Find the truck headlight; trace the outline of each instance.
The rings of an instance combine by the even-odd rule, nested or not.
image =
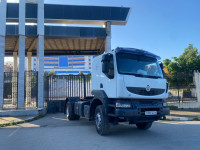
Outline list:
[[[167,107],[168,106],[166,102],[163,102],[163,107]]]
[[[131,104],[127,103],[122,103],[116,102],[116,107],[119,108],[131,108]]]

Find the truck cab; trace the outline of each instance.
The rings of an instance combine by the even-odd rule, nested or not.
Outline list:
[[[86,98],[81,101],[78,97],[75,101],[74,98],[68,98],[67,100],[70,104],[71,109],[75,116],[82,116],[95,121],[97,132],[101,135],[108,133],[110,125],[111,124],[115,125],[121,122],[127,121],[131,124],[135,124],[140,129],[147,129],[151,127],[153,121],[161,119],[165,119],[165,115],[169,114],[169,109],[164,99],[168,98],[168,84],[166,80],[163,75],[163,65],[159,63],[160,57],[156,55],[146,51],[132,48],[121,48],[119,47],[114,50],[103,54],[95,58],[93,63],[92,70],[92,97]],[[68,113],[69,116],[69,110]]]
[[[140,50],[131,48],[117,48],[117,49],[99,56],[96,58],[94,60],[92,68],[92,91],[96,91],[103,90],[109,98],[136,99],[163,99],[167,98],[168,94],[167,81],[164,79],[162,71],[158,61],[161,58],[144,50]]]

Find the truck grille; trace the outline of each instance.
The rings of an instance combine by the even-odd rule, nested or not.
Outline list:
[[[151,88],[151,90],[150,91],[146,91],[146,89],[145,88],[137,87],[127,87],[127,90],[132,93],[139,95],[148,96],[153,96],[163,94],[165,91],[165,89],[161,89]]]

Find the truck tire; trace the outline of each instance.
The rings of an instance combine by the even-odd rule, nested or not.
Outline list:
[[[72,104],[68,101],[66,104],[66,117],[70,120],[77,120],[81,117],[77,115],[74,113],[73,107],[73,104]]]
[[[143,123],[140,123],[136,124],[137,128],[142,129],[140,130],[145,130],[149,129],[152,125],[152,122],[147,122]]]
[[[100,105],[96,107],[95,114],[95,123],[96,129],[98,133],[98,134],[103,135],[105,135],[109,133],[109,126],[108,117],[105,113],[105,109],[104,106]]]

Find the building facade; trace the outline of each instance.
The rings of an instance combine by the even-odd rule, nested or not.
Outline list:
[[[76,75],[80,73],[81,72],[85,74],[87,74],[91,73],[92,69],[92,66],[93,58],[95,58],[95,56],[50,56],[48,57],[44,57],[44,71],[49,72],[53,70],[56,74],[57,75],[67,75],[71,74]],[[35,71],[37,70],[37,58],[33,57],[32,60],[32,70]]]

